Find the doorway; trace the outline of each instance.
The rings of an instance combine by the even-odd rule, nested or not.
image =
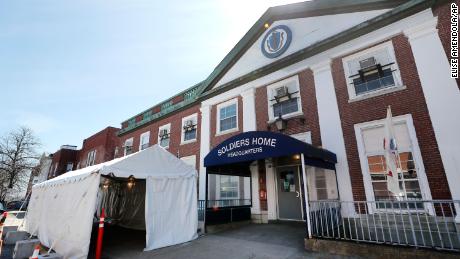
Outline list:
[[[297,220],[299,221],[303,220],[302,209],[302,198],[301,183],[299,166],[284,166],[276,168],[276,178],[278,198],[278,218],[281,220]]]

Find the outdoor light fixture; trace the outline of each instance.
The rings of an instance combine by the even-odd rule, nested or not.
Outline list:
[[[265,29],[269,28],[269,24],[267,23],[265,23],[264,26],[264,28],[267,28]]]
[[[280,131],[284,131],[286,129],[287,125],[287,121],[283,119],[281,114],[280,113],[278,117],[275,121],[275,124],[278,130]]]
[[[108,188],[110,184],[110,180],[109,179],[105,179],[102,185],[102,186],[104,189],[108,189]]]
[[[133,175],[132,175],[128,177],[128,180],[127,185],[130,190],[133,186],[134,188],[135,183],[135,179]]]
[[[301,158],[299,154],[295,154],[297,155],[294,155],[294,159],[297,160],[299,160]]]

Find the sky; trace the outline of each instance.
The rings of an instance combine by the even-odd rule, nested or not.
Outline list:
[[[40,151],[54,152],[63,144],[77,145],[80,149],[83,139],[109,126],[120,127],[121,122],[138,113],[205,79],[225,56],[265,11],[268,7],[295,2],[291,0],[181,0],[162,1],[152,0],[83,0],[73,1],[43,0],[39,1],[26,0],[22,1],[0,1],[0,136],[21,126],[30,127],[41,141]]]

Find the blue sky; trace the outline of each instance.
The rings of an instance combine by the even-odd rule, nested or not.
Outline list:
[[[109,0],[90,0],[66,1],[50,0],[30,1],[1,1],[0,9],[0,136],[22,124],[32,128],[43,144],[41,150],[53,152],[63,144],[81,145],[83,139],[110,125],[118,127],[122,121],[143,110],[206,78],[209,74],[268,7],[293,2],[289,0],[207,0],[199,1]]]

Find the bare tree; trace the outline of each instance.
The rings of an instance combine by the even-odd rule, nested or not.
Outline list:
[[[38,162],[39,156],[36,150],[40,145],[38,138],[34,135],[32,130],[26,127],[21,127],[18,129],[14,130],[0,138],[0,201],[5,201],[8,193],[11,194],[19,193],[27,188],[27,183],[29,179],[29,173]]]

